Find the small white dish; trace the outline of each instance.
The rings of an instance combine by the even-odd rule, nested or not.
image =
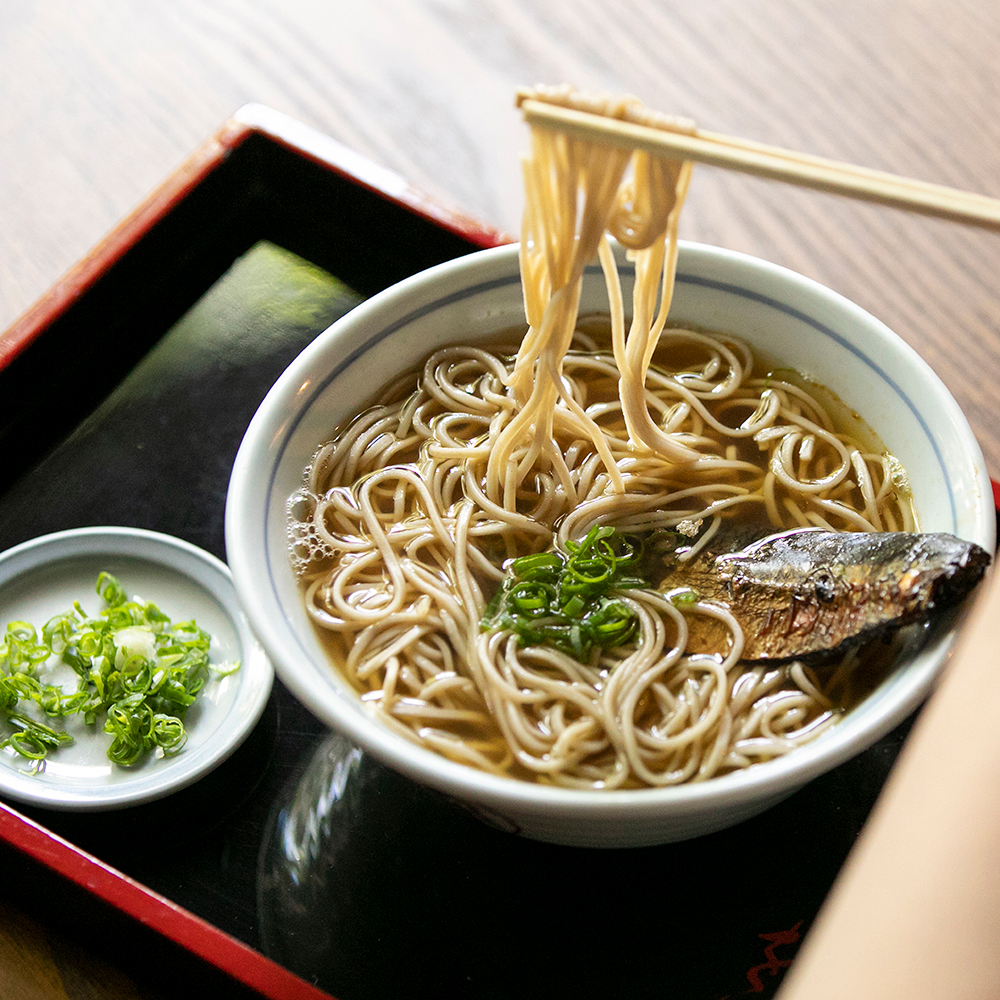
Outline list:
[[[268,699],[274,678],[271,665],[250,629],[236,597],[228,567],[212,555],[185,541],[152,531],[120,527],[88,527],[41,536],[0,553],[0,632],[12,621],[27,621],[39,629],[48,619],[80,602],[86,612],[96,614],[104,605],[94,588],[99,572],[107,571],[119,579],[129,596],[153,602],[175,622],[193,619],[212,636],[210,658],[213,665],[240,660],[240,669],[227,677],[212,676],[186,715],[188,742],[174,757],[152,756],[134,767],[120,767],[106,758],[111,736],[103,732],[101,723],[91,727],[75,716],[65,721],[76,743],[52,751],[40,767],[8,748],[0,750],[0,797],[51,809],[83,811],[107,810],[152,801],[190,785],[229,757],[255,726]]]

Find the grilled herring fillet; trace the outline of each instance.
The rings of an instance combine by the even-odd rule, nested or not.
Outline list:
[[[726,601],[745,632],[744,660],[783,660],[835,653],[887,631],[928,618],[937,610],[959,603],[982,578],[992,558],[982,547],[947,534],[890,532],[884,533],[831,532],[820,529],[804,528],[769,536],[741,550],[701,561],[689,582],[705,599]]]

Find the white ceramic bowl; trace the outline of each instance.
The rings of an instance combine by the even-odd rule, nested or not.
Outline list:
[[[353,690],[333,670],[306,616],[288,560],[285,537],[285,505],[319,443],[392,377],[446,343],[485,337],[524,323],[515,245],[472,254],[421,273],[368,300],[324,332],[285,371],[257,411],[236,458],[227,502],[226,531],[228,558],[243,607],[282,680],[311,711],[392,768],[456,798],[488,820],[536,839],[581,846],[638,846],[668,842],[723,828],[764,810],[816,776],[859,753],[902,721],[926,696],[954,637],[942,634],[827,735],[785,757],[703,783],[670,788],[600,792],[572,791],[487,775],[416,746],[369,720]],[[747,256],[698,244],[682,244],[671,319],[734,333],[824,383],[862,416],[909,470],[922,530],[947,531],[993,549],[995,528],[990,486],[981,452],[961,411],[939,379],[902,340],[861,308],[799,274]],[[603,280],[597,266],[588,270],[581,312],[606,308]],[[631,291],[631,265],[618,258],[626,297]]]

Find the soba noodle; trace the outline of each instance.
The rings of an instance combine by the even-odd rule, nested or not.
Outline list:
[[[740,663],[743,633],[727,607],[695,599],[676,602],[668,589],[630,589],[618,595],[638,619],[638,636],[627,645],[594,652],[586,663],[549,646],[523,646],[512,631],[483,631],[480,621],[508,560],[582,538],[596,524],[670,540],[676,561],[694,558],[727,520],[750,517],[775,530],[807,524],[846,530],[913,529],[897,463],[838,430],[828,410],[801,380],[756,370],[750,347],[729,335],[666,326],[676,261],[676,221],[688,182],[689,165],[594,147],[556,132],[535,130],[525,172],[527,203],[521,262],[528,329],[515,359],[497,349],[458,345],[434,352],[407,386],[352,421],[319,449],[289,507],[289,543],[310,615],[331,645],[331,655],[370,712],[390,728],[450,758],[490,772],[580,788],[655,786],[704,779],[785,753],[824,732],[840,715],[853,664],[847,661],[823,680],[801,663],[772,667]],[[609,288],[610,319],[578,318],[583,267],[597,254]],[[625,309],[608,231],[627,247],[637,270],[630,327],[625,333]],[[642,115],[634,103],[610,102],[599,110],[621,116]],[[570,92],[552,92],[546,99],[577,100]],[[719,637],[706,649],[702,634]]]

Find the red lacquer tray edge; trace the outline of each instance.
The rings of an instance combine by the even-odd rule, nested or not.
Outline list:
[[[329,995],[191,912],[177,905],[18,813],[4,803],[0,803],[0,838],[47,867],[226,973],[236,980],[269,997],[279,997],[291,1000],[330,1000]]]

